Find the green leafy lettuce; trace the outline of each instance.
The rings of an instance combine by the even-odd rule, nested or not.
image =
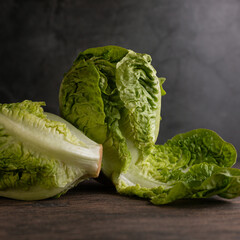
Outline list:
[[[48,113],[44,113],[43,109],[40,105],[46,105],[42,102],[34,102],[26,100],[20,103],[4,104],[0,104],[0,196],[23,200],[37,200],[61,195],[81,181],[86,178],[98,176],[101,162],[101,146],[88,138],[80,131],[63,119],[55,115]]]
[[[122,194],[137,196],[149,199],[155,204],[165,204],[183,198],[199,198],[217,195],[227,198],[232,198],[240,195],[240,170],[229,168],[236,162],[236,150],[232,145],[222,140],[215,132],[205,129],[198,129],[176,136],[162,145],[155,145],[159,131],[161,102],[161,96],[165,94],[162,85],[165,79],[156,77],[156,72],[151,63],[151,57],[146,54],[141,54],[116,46],[107,46],[105,47],[91,48],[79,54],[73,65],[63,79],[60,90],[60,110],[63,117],[85,133],[90,138],[99,143],[103,144],[103,155],[102,170],[105,175],[112,180],[118,192]]]

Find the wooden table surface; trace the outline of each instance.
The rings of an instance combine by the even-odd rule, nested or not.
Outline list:
[[[52,239],[50,240],[61,239],[130,239],[179,239],[183,240],[209,239],[223,240],[240,239],[240,198],[229,200],[224,200],[217,197],[199,200],[182,200],[169,205],[161,206],[155,206],[147,201],[141,199],[122,196],[118,195],[112,187],[103,185],[92,180],[81,184],[58,199],[52,199],[37,201],[26,202],[0,198],[0,239],[16,239],[20,240],[25,239]]]

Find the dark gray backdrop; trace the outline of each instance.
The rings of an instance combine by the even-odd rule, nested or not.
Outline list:
[[[87,48],[111,44],[118,45],[151,55],[159,76],[163,76],[167,78],[164,85],[167,95],[163,98],[161,132],[158,142],[162,143],[176,134],[196,128],[208,128],[216,131],[226,140],[233,143],[239,152],[240,148],[240,95],[240,0],[124,0],[120,1],[108,0],[31,0],[18,1],[9,0],[0,2],[0,102],[14,102],[26,99],[46,101],[48,111],[58,113],[58,91],[63,75],[68,69],[79,52]]]

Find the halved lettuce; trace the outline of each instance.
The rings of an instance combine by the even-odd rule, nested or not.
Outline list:
[[[94,142],[88,138],[80,131],[63,119],[53,114],[43,112],[43,108],[41,106],[46,104],[43,102],[34,102],[26,100],[20,103],[4,104],[0,104],[0,196],[23,200],[37,200],[61,195],[81,181],[90,177],[97,177],[100,171],[102,150],[101,145]]]
[[[240,170],[229,168],[236,162],[236,150],[232,145],[222,140],[215,132],[205,129],[197,129],[184,134],[179,134],[162,146],[155,144],[159,132],[161,101],[161,96],[165,94],[162,85],[165,79],[157,77],[155,69],[151,66],[151,57],[146,54],[141,54],[116,46],[108,46],[104,47],[92,48],[79,54],[72,67],[63,79],[60,90],[60,110],[63,117],[74,125],[92,139],[103,144],[103,155],[102,172],[111,179],[119,193],[137,196],[150,199],[154,204],[165,204],[181,198],[191,198],[208,197],[216,194],[226,198],[232,198],[240,195]]]

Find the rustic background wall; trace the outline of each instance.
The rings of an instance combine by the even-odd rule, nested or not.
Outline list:
[[[161,132],[158,142],[162,143],[175,134],[197,128],[208,128],[216,131],[226,140],[233,143],[240,154],[240,94],[240,2],[236,0],[170,0],[124,0],[120,1],[104,0],[32,0],[20,1],[9,0],[0,2],[0,102],[14,102],[26,99],[46,101],[48,111],[58,113],[58,90],[64,73],[68,70],[79,51],[87,48],[111,44],[118,45],[151,55],[159,76],[165,76],[167,80],[164,85],[167,95],[163,98]]]

